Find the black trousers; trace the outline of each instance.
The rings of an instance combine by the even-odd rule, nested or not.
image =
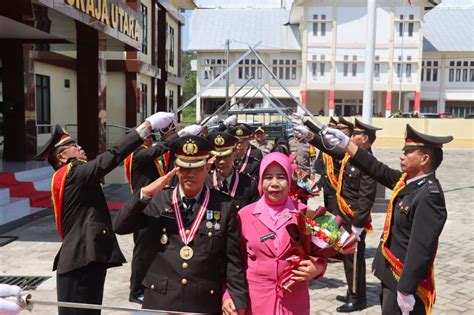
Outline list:
[[[397,293],[392,291],[387,287],[382,284],[380,295],[380,303],[382,311],[382,315],[400,315],[402,314],[397,301]],[[423,303],[419,297],[415,294],[415,305],[413,311],[410,312],[410,315],[426,315],[425,307]]]
[[[365,250],[365,243],[366,231],[363,231],[360,236],[360,240],[357,245],[356,266],[355,277],[355,291],[353,286],[354,278],[354,255],[345,255],[343,263],[344,263],[344,268],[346,279],[348,285],[347,298],[349,303],[360,304],[366,304],[366,273]],[[343,226],[347,231],[351,231],[351,227],[346,225]]]
[[[92,263],[84,267],[63,274],[57,275],[57,293],[58,301],[63,302],[72,302],[94,304],[102,304],[104,284],[107,270],[106,266],[101,264]],[[67,308],[58,307],[58,315],[100,315],[101,311],[99,310],[94,310]]]
[[[134,244],[133,255],[131,265],[130,290],[130,295],[135,296],[139,294],[143,294],[143,287],[141,283],[145,277],[148,270],[153,261],[156,254],[156,247],[152,245],[156,243],[156,238],[154,241],[152,238],[152,234],[148,228],[144,228],[137,231],[133,233]]]
[[[324,205],[327,210],[331,213],[335,215],[338,208],[336,195],[332,193],[328,193],[324,192]]]

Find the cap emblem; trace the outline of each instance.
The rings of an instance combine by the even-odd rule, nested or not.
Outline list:
[[[225,144],[225,142],[224,138],[220,135],[218,135],[214,140],[214,144],[217,146],[221,146]]]
[[[190,139],[183,145],[183,152],[187,155],[193,155],[197,153],[198,151],[198,147],[194,140]]]
[[[236,135],[238,136],[242,136],[244,133],[244,131],[240,128],[236,130]]]

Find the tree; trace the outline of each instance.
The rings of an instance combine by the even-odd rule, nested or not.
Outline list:
[[[188,100],[196,94],[196,72],[191,70],[191,60],[196,59],[196,54],[193,52],[187,51],[183,53],[183,65],[184,79],[183,96],[182,98],[185,103]],[[182,115],[182,122],[186,124],[190,124],[195,123],[196,119],[196,105],[195,101],[183,110]]]

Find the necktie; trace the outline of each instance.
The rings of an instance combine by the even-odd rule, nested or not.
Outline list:
[[[185,211],[184,211],[186,216],[188,216],[192,214],[192,208],[194,204],[195,200],[194,198],[188,198],[184,197],[183,196],[182,201]]]
[[[223,192],[228,192],[228,186],[227,181],[225,178],[222,182],[221,189]]]

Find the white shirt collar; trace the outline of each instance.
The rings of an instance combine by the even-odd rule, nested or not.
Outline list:
[[[198,201],[201,194],[203,190],[204,185],[202,188],[201,186],[201,190],[194,196],[190,198],[194,198],[196,202]],[[182,189],[181,185],[179,185],[179,190],[178,188],[180,200],[184,197],[185,197],[184,191]]]
[[[411,184],[409,183],[419,180],[432,174],[434,173],[432,172],[425,174],[412,178],[411,178],[407,180],[407,184]]]
[[[220,173],[217,173],[218,177],[220,183],[222,183],[225,178],[226,181],[229,186],[232,181],[234,174],[235,170],[233,169],[229,176],[224,178],[224,177],[219,174]]]

